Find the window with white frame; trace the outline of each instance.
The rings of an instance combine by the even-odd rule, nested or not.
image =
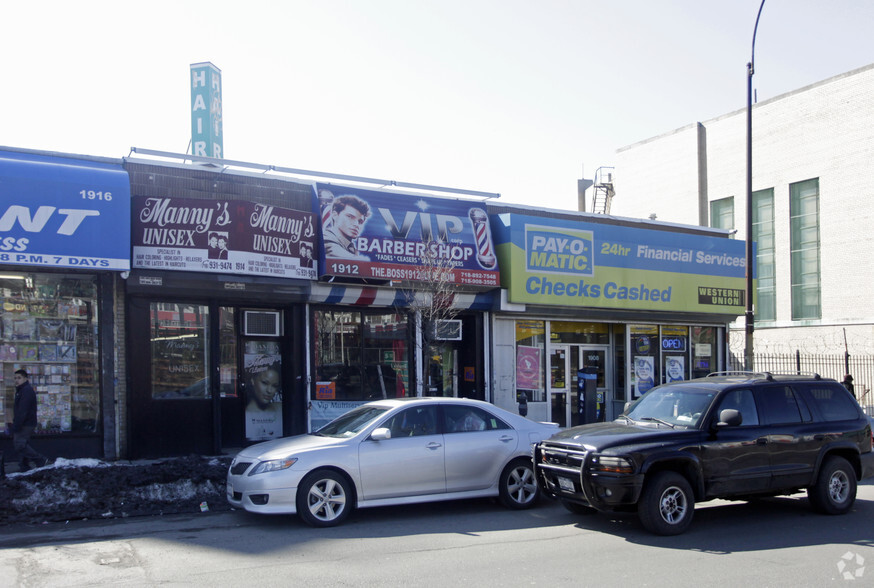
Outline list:
[[[757,279],[755,317],[757,321],[776,321],[775,268],[774,209],[774,192],[772,188],[753,192],[752,233],[756,246],[755,258]]]
[[[819,236],[819,192],[818,179],[812,179],[790,185],[790,254],[791,276],[791,302],[792,320],[804,320],[821,318],[820,241]]]
[[[721,198],[723,199],[714,200],[710,202],[710,211],[711,227],[729,230],[734,230],[734,197]]]

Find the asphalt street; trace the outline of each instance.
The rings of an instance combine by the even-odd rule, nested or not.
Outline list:
[[[656,537],[645,532],[634,516],[575,516],[551,501],[527,511],[508,511],[489,500],[454,502],[355,511],[346,525],[328,529],[311,529],[292,516],[260,516],[238,511],[33,525],[14,525],[3,528],[0,538],[0,576],[5,586],[196,585],[444,586],[450,584],[497,586],[721,586],[730,585],[777,586],[874,585],[874,485],[862,484],[854,511],[847,516],[831,517],[812,513],[803,494],[748,503],[716,501],[699,505],[690,531],[678,537]]]

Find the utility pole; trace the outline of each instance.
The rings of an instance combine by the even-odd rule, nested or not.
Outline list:
[[[753,371],[754,367],[753,335],[754,329],[754,309],[753,305],[754,289],[753,273],[755,261],[753,250],[753,243],[752,152],[752,82],[754,71],[755,40],[759,21],[765,0],[762,0],[757,16],[752,39],[751,59],[747,65],[748,76],[747,99],[747,173],[746,218],[746,300],[745,323],[745,370]]]

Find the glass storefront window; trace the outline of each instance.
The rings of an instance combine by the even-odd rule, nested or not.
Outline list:
[[[362,401],[386,398],[405,397],[409,388],[409,323],[407,315],[398,313],[377,313],[314,311],[314,323],[316,328],[314,361],[317,376],[315,400],[336,401]]]
[[[13,373],[20,368],[26,370],[37,397],[37,433],[46,434],[95,432],[99,430],[100,405],[98,347],[97,285],[94,277],[81,275],[16,272],[3,272],[0,277],[0,378],[3,387],[0,396],[0,423],[11,423],[13,419],[14,395]]]
[[[516,384],[517,402],[521,400],[521,396],[524,392],[529,402],[544,402],[546,398],[546,392],[544,383],[546,330],[545,322],[533,320],[517,320],[516,325]]]
[[[717,347],[717,328],[713,327],[692,327],[692,378],[704,377],[709,373],[720,369],[717,355],[718,351]]]
[[[608,345],[610,341],[609,338],[609,325],[604,323],[593,323],[570,321],[550,321],[550,332],[553,343],[582,344],[591,344]]]
[[[662,354],[663,382],[670,382],[688,380],[689,368],[688,358],[689,354],[689,328],[685,326],[661,326],[660,345]]]
[[[660,378],[658,340],[659,330],[658,325],[629,325],[630,345],[629,355],[631,362],[631,384],[632,398],[636,398],[651,389]]]
[[[152,302],[150,307],[151,381],[152,389],[151,394],[153,399],[173,399],[208,398],[210,389],[207,365],[207,353],[209,337],[209,307],[200,305],[176,303],[158,303]]]

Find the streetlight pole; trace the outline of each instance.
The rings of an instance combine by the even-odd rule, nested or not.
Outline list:
[[[746,295],[745,328],[745,370],[752,371],[754,364],[753,342],[754,322],[754,314],[753,299],[754,293],[753,272],[755,260],[753,253],[753,238],[752,157],[752,80],[754,73],[755,40],[759,21],[765,0],[762,0],[757,16],[752,39],[751,59],[747,66],[748,73],[747,96],[747,183],[746,206]]]

